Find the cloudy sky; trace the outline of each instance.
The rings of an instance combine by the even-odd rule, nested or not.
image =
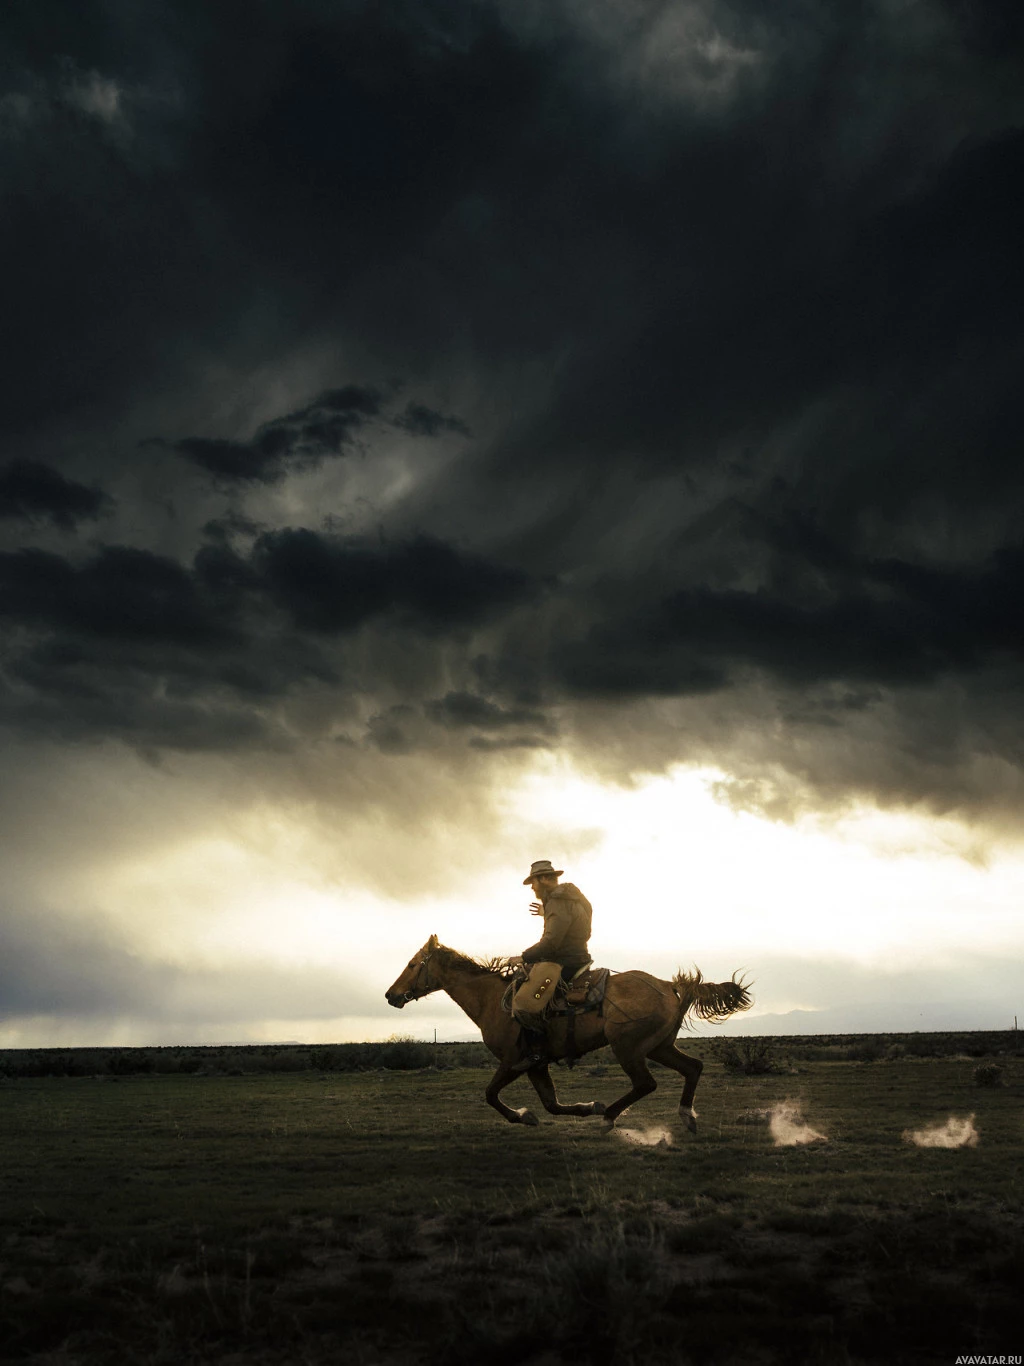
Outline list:
[[[0,424],[0,841],[0,1045],[366,1038],[402,1031],[468,1038],[472,1027],[442,997],[390,1012],[382,992],[429,933],[471,953],[517,952],[536,936],[521,881],[532,859],[552,857],[595,903],[594,957],[614,967],[753,974],[758,1015],[851,1028],[1004,1027],[1022,1013],[1024,464],[1021,459],[1024,278],[1024,19],[1011,0],[867,0],[849,5],[668,0],[264,0],[248,3],[23,0],[4,7],[0,73],[5,362]]]

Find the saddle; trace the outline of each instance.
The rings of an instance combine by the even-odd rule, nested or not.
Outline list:
[[[591,964],[578,969],[568,981],[563,975],[559,980],[552,998],[545,1010],[545,1017],[571,1015],[594,1011],[601,1013],[610,969],[596,968]],[[512,1001],[516,992],[528,976],[528,971],[520,968],[510,982],[503,995],[501,1004],[504,1012],[511,1015]]]
[[[571,1069],[578,1060],[576,1037],[576,1019],[579,1014],[593,1012],[602,1013],[606,987],[611,970],[585,964],[568,979],[560,976],[553,995],[545,1007],[541,1019],[542,1039],[547,1032],[548,1023],[555,1019],[565,1019],[565,1041],[558,1051],[560,1056],[549,1055],[549,1060],[560,1061]],[[520,1046],[523,1051],[523,1059],[518,1065],[520,1069],[545,1056],[546,1046],[541,1044],[538,1052],[538,1035],[535,1031],[528,1036],[533,1042],[527,1042],[527,1031],[524,1026],[520,1032]],[[511,1015],[513,999],[519,987],[528,978],[529,970],[520,969],[503,994],[502,1008]]]
[[[569,981],[561,977],[548,1013],[554,1015],[594,1011],[601,1012],[610,970],[586,965],[575,973]]]

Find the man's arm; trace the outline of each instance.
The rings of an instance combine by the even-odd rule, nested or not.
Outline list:
[[[522,953],[524,963],[550,961],[560,948],[573,920],[571,903],[561,898],[556,900],[552,898],[545,909],[545,929],[541,939]]]

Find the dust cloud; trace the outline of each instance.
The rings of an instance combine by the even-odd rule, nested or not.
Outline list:
[[[797,1107],[793,1102],[785,1101],[777,1104],[771,1108],[768,1118],[771,1135],[776,1146],[798,1146],[818,1142],[827,1142],[827,1136],[811,1128],[803,1119]]]
[[[623,1129],[616,1128],[611,1131],[620,1139],[630,1145],[644,1147],[656,1147],[667,1148],[673,1145],[672,1135],[669,1129],[663,1126],[653,1126],[643,1130]]]
[[[974,1114],[962,1119],[951,1116],[944,1124],[918,1130],[905,1130],[902,1136],[904,1141],[918,1147],[951,1149],[977,1146],[980,1136],[974,1124]]]

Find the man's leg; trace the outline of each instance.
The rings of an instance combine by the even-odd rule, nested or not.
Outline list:
[[[533,1065],[546,1059],[546,1037],[545,1012],[557,986],[561,969],[559,963],[541,962],[532,965],[527,979],[517,991],[512,1004],[512,1013],[523,1029],[520,1042],[523,1065]]]

